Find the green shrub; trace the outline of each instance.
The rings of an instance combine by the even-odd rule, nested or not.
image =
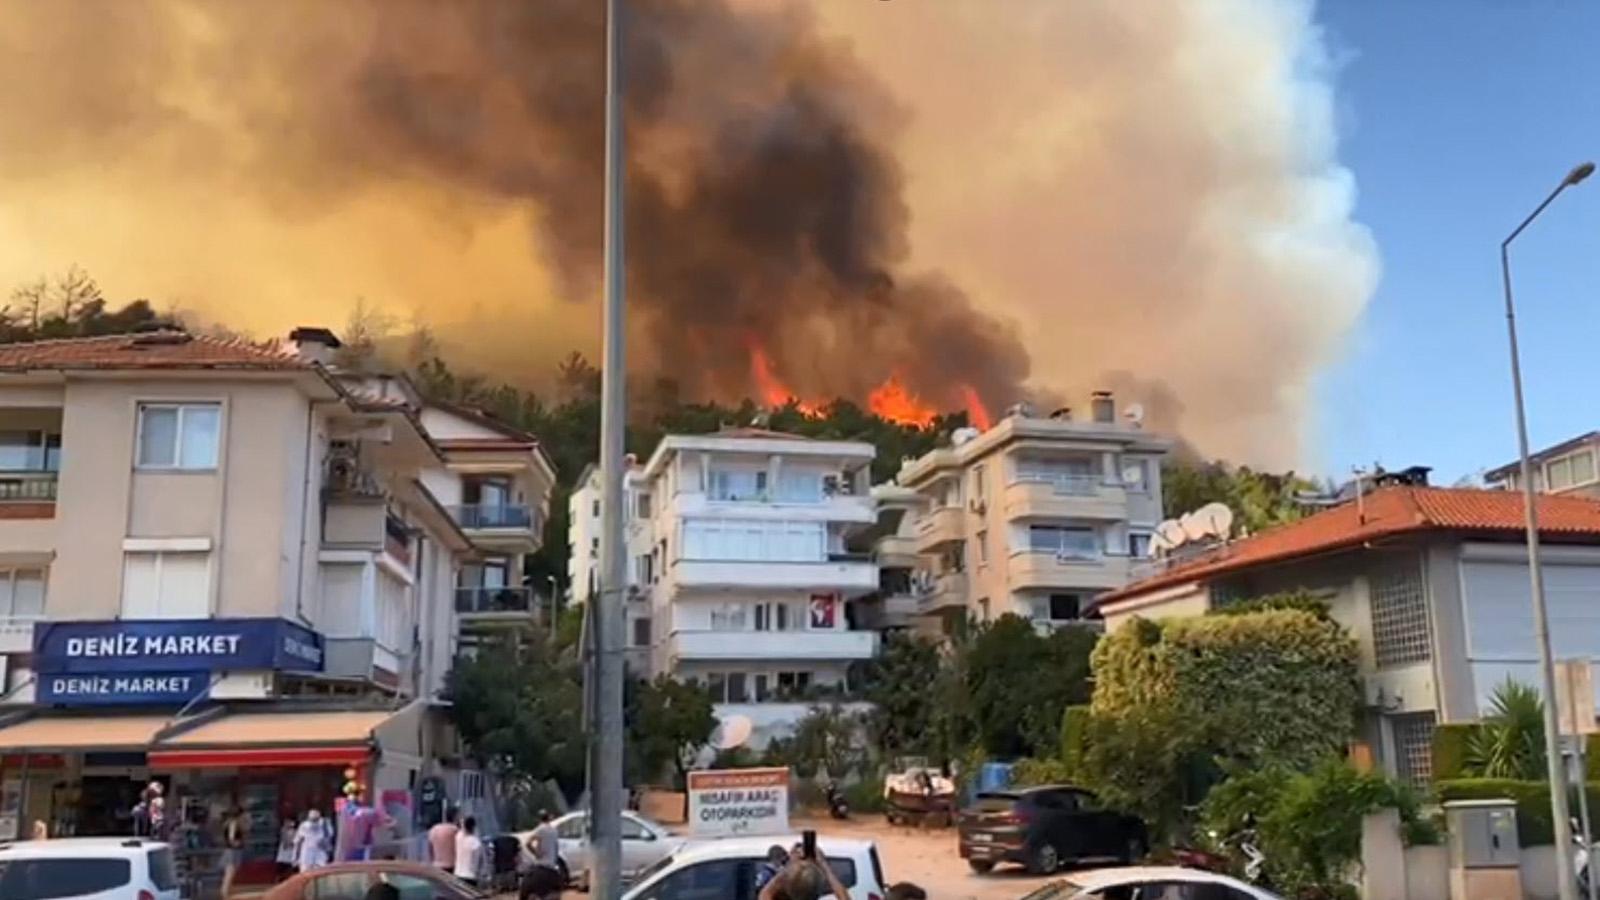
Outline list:
[[[1072,783],[1076,775],[1062,759],[1048,758],[1028,758],[1017,761],[1012,771],[1012,783],[1017,786],[1029,786]]]
[[[1454,723],[1437,725],[1433,734],[1432,750],[1432,772],[1434,781],[1454,780],[1462,777],[1467,744],[1473,731],[1478,727],[1475,723]]]
[[[1454,800],[1511,799],[1516,803],[1518,821],[1519,841],[1524,846],[1547,846],[1554,842],[1554,833],[1548,784],[1543,781],[1527,781],[1504,779],[1465,778],[1439,782],[1434,786],[1440,802]],[[1600,809],[1600,781],[1589,781],[1586,787],[1591,810]],[[1569,799],[1571,808],[1576,816],[1577,800],[1575,790]]]
[[[853,813],[881,813],[885,807],[884,794],[884,782],[882,777],[865,778],[850,785],[845,788],[845,798]]]
[[[1067,771],[1075,775],[1083,770],[1091,720],[1090,708],[1086,705],[1073,705],[1066,708],[1063,713],[1061,728],[1061,745],[1060,754]]]
[[[1209,615],[1241,615],[1259,612],[1288,610],[1305,612],[1321,619],[1331,619],[1329,605],[1303,589],[1262,596],[1225,605],[1210,610]]]

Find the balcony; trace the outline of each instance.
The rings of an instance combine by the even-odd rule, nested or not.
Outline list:
[[[1008,574],[1009,586],[1013,591],[1034,589],[1045,590],[1107,590],[1121,587],[1128,583],[1130,568],[1129,559],[1124,556],[1091,555],[1075,556],[1047,550],[1028,550],[1013,554],[1008,561]]]
[[[818,590],[835,590],[847,593],[864,593],[876,589],[878,581],[877,566],[865,555],[833,554],[826,560],[812,561],[679,559],[673,565],[667,577],[680,589],[727,588]]]
[[[968,595],[968,578],[965,572],[948,572],[933,579],[918,596],[918,610],[924,614],[934,613],[944,609],[966,607]]]
[[[521,504],[495,503],[491,504],[467,504],[450,507],[450,513],[463,530],[471,536],[475,543],[491,548],[530,552],[536,549],[541,539],[542,523],[532,507]]]
[[[23,654],[33,653],[34,648],[34,633],[35,623],[43,619],[43,615],[0,615],[0,655]]]
[[[10,471],[0,471],[0,519],[53,519],[58,485],[58,473],[54,471]]]
[[[761,493],[746,496],[734,494],[711,494],[681,490],[667,501],[666,514],[676,518],[701,518],[770,519],[837,522],[868,524],[875,521],[876,512],[870,496],[850,494],[821,495],[813,499],[788,498]]]
[[[455,588],[455,611],[462,616],[484,616],[518,618],[528,618],[540,608],[540,599],[530,587],[468,587]]]
[[[920,516],[915,523],[916,545],[917,552],[929,552],[944,544],[965,539],[964,517],[965,513],[961,507],[947,506],[934,509]]]
[[[676,660],[689,661],[776,660],[856,660],[872,658],[876,654],[878,635],[871,631],[720,631],[699,630],[674,632],[669,641],[669,654]]]
[[[1008,520],[1071,518],[1121,521],[1128,517],[1128,500],[1125,488],[1119,484],[1107,484],[1098,475],[1062,474],[1023,474],[1009,484],[1003,494],[1004,511]]]

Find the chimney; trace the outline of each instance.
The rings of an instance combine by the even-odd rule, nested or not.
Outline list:
[[[343,345],[331,329],[311,326],[299,326],[289,333],[288,339],[294,345],[299,356],[304,361],[327,366],[332,364],[334,351]]]
[[[1106,424],[1113,424],[1115,420],[1115,405],[1112,393],[1108,391],[1097,391],[1092,394],[1091,404],[1092,412],[1092,419],[1095,423]]]

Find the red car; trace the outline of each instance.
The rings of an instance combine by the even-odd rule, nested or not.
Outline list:
[[[398,891],[401,900],[482,900],[490,895],[433,866],[403,861],[379,861],[336,864],[298,874],[267,890],[260,900],[363,900],[373,884],[380,881],[393,885]]]

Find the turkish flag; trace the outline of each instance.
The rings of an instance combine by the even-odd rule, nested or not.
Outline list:
[[[830,594],[811,595],[810,602],[810,627],[814,629],[830,629],[835,627],[837,596]]]

